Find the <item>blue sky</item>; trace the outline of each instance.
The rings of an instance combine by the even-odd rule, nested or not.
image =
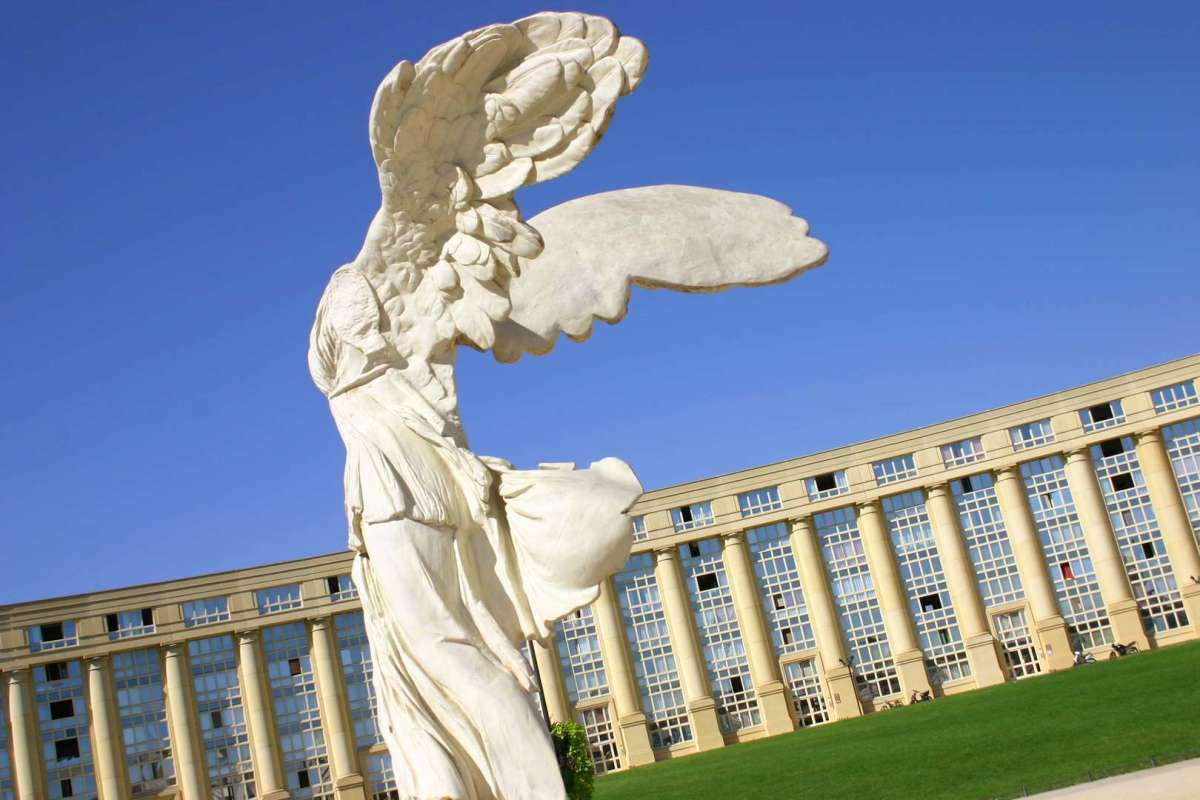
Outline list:
[[[924,3],[690,4],[592,3],[650,46],[651,66],[641,89],[623,102],[602,146],[573,174],[520,196],[527,215],[580,194],[651,183],[688,183],[764,193],[790,204],[832,248],[828,265],[786,286],[701,297],[642,292],[625,323],[511,367],[469,351],[460,361],[462,408],[475,449],[523,464],[619,455],[635,465],[648,489],[792,457],[1046,393],[1196,351],[1196,213],[1200,206],[1200,9],[1189,3]],[[329,272],[354,255],[379,199],[365,131],[372,90],[391,66],[473,26],[515,18],[553,4],[145,3],[12,6],[0,31],[3,179],[0,183],[0,314],[7,389],[0,400],[0,561],[7,565],[0,603],[164,579],[333,551],[344,547],[340,440],[304,365],[311,314]]]

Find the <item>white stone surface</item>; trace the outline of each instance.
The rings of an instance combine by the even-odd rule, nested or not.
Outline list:
[[[573,13],[542,13],[509,25],[486,26],[433,49],[415,65],[402,61],[381,83],[371,111],[370,136],[383,199],[357,258],[334,272],[317,309],[308,361],[346,446],[345,495],[354,567],[373,655],[384,738],[393,757],[400,796],[425,800],[538,800],[564,797],[555,757],[532,697],[535,687],[520,648],[526,639],[548,637],[555,621],[597,598],[599,583],[626,561],[632,540],[627,511],[642,491],[631,469],[618,459],[605,459],[582,471],[559,465],[528,471],[471,452],[458,413],[453,364],[458,344],[492,350],[502,362],[549,351],[560,332],[583,340],[596,319],[615,323],[625,314],[631,285],[703,291],[781,281],[825,260],[825,246],[807,236],[807,225],[775,201],[750,195],[678,186],[646,187],[581,198],[524,222],[512,196],[521,187],[563,174],[582,161],[605,131],[619,97],[635,89],[647,65],[646,48],[602,18]]]

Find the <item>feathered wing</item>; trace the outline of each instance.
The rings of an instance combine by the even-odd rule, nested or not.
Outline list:
[[[665,288],[693,292],[717,292],[731,287],[768,284],[786,280],[825,261],[827,250],[823,243],[808,236],[808,224],[780,203],[761,196],[694,187],[663,185],[608,192],[569,201],[535,216],[529,223],[542,235],[543,250],[536,258],[522,259],[520,273],[509,284],[511,310],[508,319],[498,324],[492,350],[500,362],[515,362],[523,354],[549,353],[561,332],[578,341],[588,338],[596,319],[615,324],[625,315],[632,286]]]
[[[564,174],[582,161],[599,140],[612,115],[617,99],[637,86],[648,57],[640,41],[622,36],[608,19],[576,13],[543,13],[512,23],[484,27],[431,50],[416,65],[401,61],[379,85],[371,112],[370,137],[382,187],[382,204],[355,265],[372,282],[390,324],[393,339],[417,350],[418,360],[445,343],[464,339],[482,349],[492,346],[495,323],[508,317],[508,282],[518,268],[517,259],[537,257],[543,245],[537,231],[524,223],[512,197],[517,188]]]

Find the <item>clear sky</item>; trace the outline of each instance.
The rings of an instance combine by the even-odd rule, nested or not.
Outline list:
[[[459,362],[464,415],[475,449],[523,464],[622,455],[652,488],[814,452],[1065,388],[1197,351],[1197,212],[1200,208],[1200,7],[1193,3],[595,3],[590,6],[649,44],[652,64],[638,93],[624,100],[602,145],[574,174],[521,195],[527,215],[580,194],[658,182],[691,183],[767,194],[790,204],[832,248],[828,265],[786,286],[701,297],[641,292],[620,327],[601,326],[585,346],[564,341],[552,355],[508,367],[469,351]],[[373,88],[391,66],[465,30],[559,3],[451,3],[25,3],[8,7],[0,34],[0,253],[0,351],[6,376],[0,402],[0,603],[113,587],[330,552],[346,544],[341,502],[342,445],[304,363],[312,310],[330,272],[356,253],[379,197],[365,129]]]

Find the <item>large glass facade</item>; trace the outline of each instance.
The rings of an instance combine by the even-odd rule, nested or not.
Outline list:
[[[115,654],[112,659],[112,671],[130,789],[134,797],[156,794],[175,783],[175,779],[167,720],[161,663],[158,648]]]
[[[370,794],[371,800],[401,800],[392,767],[391,755],[385,751],[369,754],[366,759],[367,765],[366,780]]]
[[[1055,455],[1023,464],[1021,470],[1028,499],[1044,555],[1054,586],[1061,613],[1067,622],[1074,650],[1083,650],[1112,642],[1112,634],[1099,584],[1065,474],[1065,462],[1061,456]]]
[[[719,722],[724,731],[729,732],[760,724],[761,718],[749,666],[723,561],[721,542],[716,537],[680,545],[681,564],[714,700]]]
[[[654,570],[654,560],[652,554],[642,553],[632,555],[624,569],[614,577],[625,631],[629,641],[634,670],[648,724],[653,748],[661,748],[692,740],[693,735]]]
[[[1091,446],[1091,453],[1098,480],[1132,591],[1148,631],[1160,634],[1186,626],[1188,620],[1161,534],[1131,437],[1122,437]]]
[[[320,717],[316,687],[311,663],[309,638],[306,623],[299,622],[263,628],[262,639],[282,764],[287,786],[292,798],[311,798],[315,800],[334,800],[333,784]]]
[[[591,607],[583,607],[557,623],[555,635],[555,644],[558,657],[565,679],[565,689],[572,704],[608,694],[608,684],[597,630]]]
[[[795,719],[804,728],[829,721],[830,717],[819,674],[812,659],[789,662],[785,668],[785,679],[791,691],[792,706]]]
[[[373,685],[373,663],[361,610],[336,615],[334,619],[349,713],[358,748],[367,748],[382,742],[378,726],[378,707]]]
[[[1200,417],[1171,425],[1163,429],[1164,442],[1169,455],[1179,491],[1184,503],[1197,545],[1200,546]]]
[[[978,587],[985,607],[991,608],[1024,599],[1024,594],[1016,563],[995,490],[993,478],[989,472],[951,481],[951,490],[956,502],[962,531],[968,548]]]
[[[247,800],[256,797],[256,792],[247,729],[238,676],[236,646],[231,635],[188,641],[196,707],[207,770],[214,798],[225,800]]]
[[[96,800],[97,792],[89,730],[89,719],[81,661],[74,660],[41,665],[33,669],[35,697],[41,740],[42,758],[50,800],[77,798]]]
[[[901,690],[879,604],[857,524],[857,518],[853,506],[814,515],[813,522],[830,580],[830,587],[850,652],[851,664],[862,700],[869,702],[874,698],[895,695]]]
[[[920,490],[883,498],[882,507],[903,582],[931,681],[935,683],[960,679],[971,675],[964,642],[961,635],[926,506],[924,493]]]
[[[776,653],[781,655],[815,649],[816,645],[793,551],[790,542],[788,526],[782,522],[771,525],[749,529],[745,534],[754,569],[761,600],[767,616]]]
[[[587,737],[596,775],[600,775],[620,769],[621,763],[608,705],[583,709],[579,714],[579,722],[583,726]]]

